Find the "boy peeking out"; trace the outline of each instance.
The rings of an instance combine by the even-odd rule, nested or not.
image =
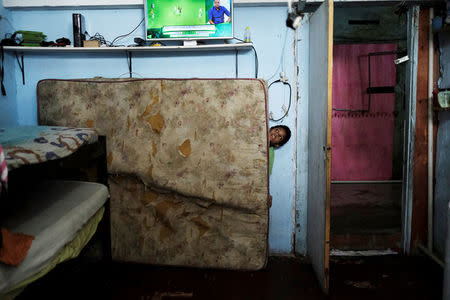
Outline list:
[[[284,125],[278,125],[270,128],[269,133],[269,140],[270,144],[269,151],[269,174],[271,174],[274,160],[274,148],[278,148],[282,146],[286,143],[287,143],[291,136],[291,133],[290,128]]]
[[[274,160],[274,149],[282,146],[286,143],[287,143],[291,136],[291,133],[290,128],[284,125],[278,125],[270,128],[269,133],[269,174],[271,174]],[[270,208],[272,204],[272,197],[273,196],[269,195],[268,204]]]

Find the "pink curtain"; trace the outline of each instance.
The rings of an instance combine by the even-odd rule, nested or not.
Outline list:
[[[386,180],[392,178],[395,97],[394,93],[374,94],[370,95],[370,112],[352,112],[352,110],[368,110],[369,96],[366,91],[369,84],[368,61],[369,53],[380,52],[396,51],[398,47],[394,44],[346,44],[334,46],[333,61],[333,82],[332,143],[332,165],[331,174],[332,180]],[[387,55],[370,55],[370,86],[374,87],[381,86],[395,86],[396,80],[396,72],[394,62],[397,56],[393,54]]]

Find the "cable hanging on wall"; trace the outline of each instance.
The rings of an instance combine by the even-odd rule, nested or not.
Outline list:
[[[276,83],[283,83],[283,85],[287,85],[289,88],[289,102],[288,107],[289,108],[285,109],[285,112],[283,116],[277,119],[274,119],[272,115],[272,113],[270,113],[269,119],[274,122],[278,122],[284,119],[287,115],[290,109],[291,104],[292,92],[292,88],[289,82],[288,83],[288,79],[283,76],[281,76],[283,77],[269,84],[268,89],[269,90],[272,85]]]
[[[145,18],[143,18],[135,28],[130,32],[126,34],[120,35],[113,39],[109,46],[112,47],[114,46],[114,42],[119,39],[123,38],[131,34],[137,29],[138,29],[140,25],[144,22]]]
[[[253,45],[251,46],[254,52],[255,56],[255,78],[258,78],[258,68],[259,63],[258,59],[257,52],[254,46]],[[243,43],[245,43],[245,41],[241,39],[235,37],[233,38]],[[238,77],[237,66],[236,68],[236,78]],[[236,52],[236,67],[237,65],[237,50]]]
[[[266,80],[268,82],[278,74],[278,72],[280,69],[281,67],[281,72],[284,72],[284,58],[285,48],[287,37],[287,29],[286,27],[284,34],[284,36],[281,51],[280,60],[278,65],[276,69],[273,74]]]

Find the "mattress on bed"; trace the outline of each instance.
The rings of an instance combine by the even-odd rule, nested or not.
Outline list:
[[[43,270],[61,251],[66,245],[72,241],[80,230],[103,205],[110,195],[105,185],[88,182],[50,180],[37,183],[33,187],[28,187],[16,198],[21,200],[17,202],[12,213],[6,218],[1,221],[1,225],[15,233],[21,232],[35,237],[24,261],[17,267],[0,264],[0,293]]]
[[[70,259],[77,257],[90,240],[95,233],[99,224],[103,217],[105,210],[104,206],[96,212],[82,228],[77,234],[74,239],[64,246],[64,248],[55,255],[51,261],[42,269],[38,272],[1,292],[0,293],[0,299],[5,300],[11,300],[18,296],[27,286],[27,285],[44,276],[59,264]]]

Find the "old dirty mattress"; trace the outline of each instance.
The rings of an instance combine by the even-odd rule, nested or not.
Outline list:
[[[112,252],[113,260],[156,264],[255,270],[265,266],[267,254],[268,212],[268,158],[267,153],[266,86],[263,81],[252,79],[100,79],[59,80],[48,79],[38,82],[38,97],[39,125],[92,127],[107,138],[107,158],[111,199],[111,216]]]

